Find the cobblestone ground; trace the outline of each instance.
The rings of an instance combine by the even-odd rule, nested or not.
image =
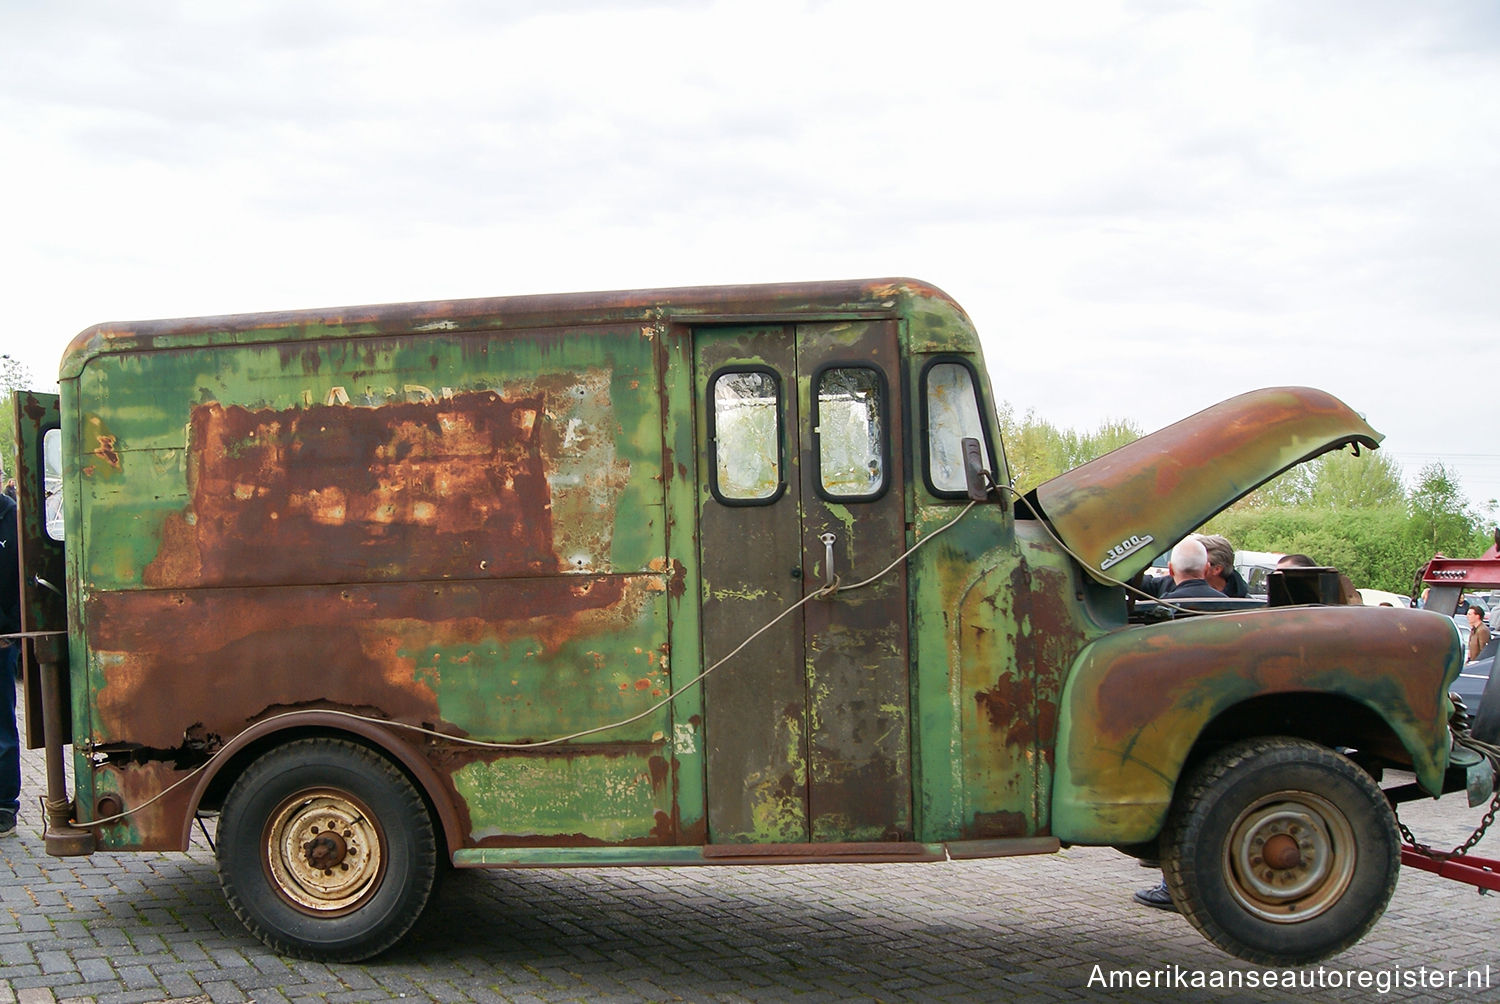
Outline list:
[[[1215,950],[1178,916],[1134,906],[1129,893],[1156,878],[1113,850],[1072,849],[1056,855],[966,863],[732,868],[459,872],[451,875],[412,940],[371,964],[327,965],[282,959],[249,937],[221,900],[212,852],[201,841],[185,854],[100,854],[78,859],[50,859],[43,852],[34,797],[44,789],[40,755],[24,756],[26,814],[17,835],[0,841],[0,1003],[69,1001],[360,1002],[396,1000],[547,1002],[578,1001],[794,1001],[1355,1000],[1500,1000],[1500,945],[1494,933],[1500,898],[1477,896],[1472,888],[1408,869],[1385,916],[1359,945],[1323,966],[1300,971],[1322,988],[1120,989],[1120,971],[1181,980],[1262,976],[1268,971],[1238,963]],[[1403,815],[1419,836],[1441,847],[1458,843],[1482,816],[1454,797],[1408,807]],[[1363,971],[1374,979],[1457,974],[1454,988],[1336,986]],[[1500,838],[1487,838],[1475,852],[1500,858]],[[1471,972],[1483,985],[1464,986]]]

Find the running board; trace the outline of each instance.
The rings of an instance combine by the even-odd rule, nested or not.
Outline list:
[[[453,853],[453,861],[456,867],[538,868],[728,865],[779,865],[825,863],[876,863],[931,862],[1052,853],[1060,849],[1059,839],[1050,836],[932,843],[904,842],[760,844],[726,844],[699,846],[608,846],[464,848]]]

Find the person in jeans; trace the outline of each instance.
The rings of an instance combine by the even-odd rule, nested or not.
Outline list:
[[[20,791],[20,746],[16,718],[16,673],[21,643],[19,639],[0,640],[4,647],[0,649],[0,838],[15,833]],[[19,568],[16,503],[8,494],[0,493],[0,636],[20,631]],[[0,470],[0,483],[5,479]]]
[[[1169,603],[1175,600],[1207,598],[1222,598],[1226,595],[1205,580],[1212,559],[1203,539],[1192,535],[1179,543],[1172,549],[1169,566],[1172,584],[1161,596],[1162,600]],[[1163,878],[1156,886],[1133,893],[1134,902],[1158,909],[1172,911],[1176,909]],[[1157,862],[1144,862],[1153,867],[1159,866]],[[1232,547],[1229,551],[1232,572]]]

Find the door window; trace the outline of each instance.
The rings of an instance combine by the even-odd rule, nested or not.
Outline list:
[[[50,429],[43,434],[43,494],[45,514],[45,529],[48,536],[55,541],[62,541],[64,536],[62,497],[61,431],[56,429]]]
[[[784,488],[782,473],[782,415],[780,381],[775,373],[767,369],[720,370],[711,381],[710,431],[714,456],[712,490],[716,500],[729,505],[770,504],[780,496]]]
[[[832,366],[820,370],[816,377],[814,428],[819,464],[819,490],[826,498],[846,501],[871,500],[883,494],[887,481],[886,395],[883,374],[878,370],[863,366]]]

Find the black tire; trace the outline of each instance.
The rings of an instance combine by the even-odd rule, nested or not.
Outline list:
[[[412,783],[392,762],[370,749],[344,740],[320,738],[294,741],[270,751],[251,764],[230,789],[219,820],[217,854],[221,884],[230,907],[253,934],[272,949],[289,956],[330,961],[356,961],[372,957],[397,943],[418,920],[432,893],[438,866],[434,828],[424,801]]]
[[[1393,812],[1375,782],[1353,762],[1321,745],[1285,737],[1252,740],[1227,747],[1194,770],[1177,797],[1162,840],[1164,877],[1177,909],[1211,942],[1239,959],[1267,965],[1301,965],[1327,958],[1355,944],[1380,917],[1393,893],[1400,868],[1400,844]]]

